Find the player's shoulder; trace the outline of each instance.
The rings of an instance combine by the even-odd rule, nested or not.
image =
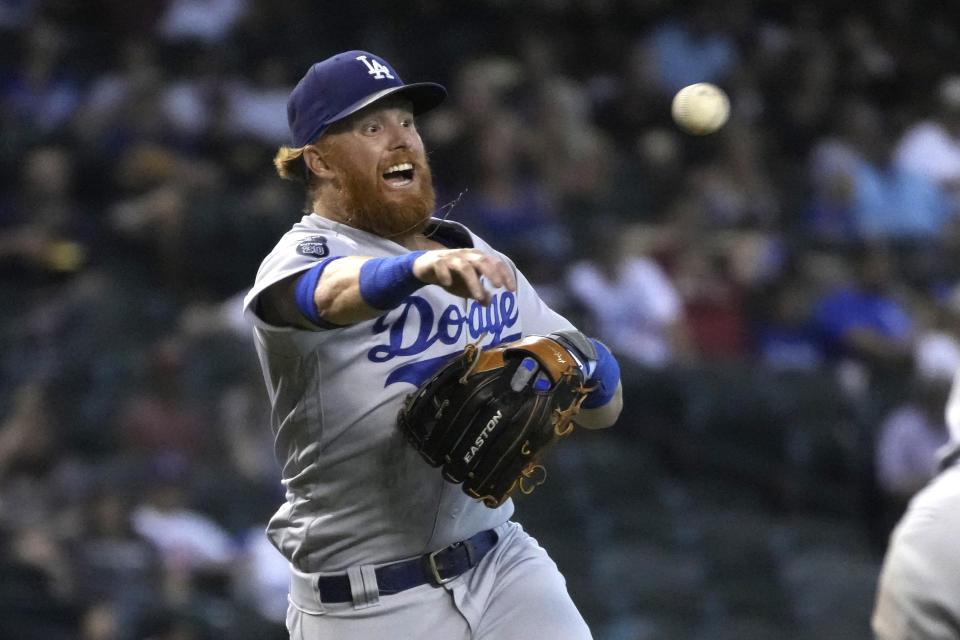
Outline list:
[[[365,255],[377,255],[382,252],[389,252],[392,244],[389,240],[329,219],[311,212],[304,216],[287,231],[274,248],[274,253],[280,252],[289,254],[293,253],[313,259],[320,259],[330,256]]]
[[[466,225],[458,222],[446,219],[431,218],[424,231],[425,235],[439,242],[448,248],[475,248],[479,239]]]
[[[356,255],[364,252],[364,247],[348,235],[342,233],[332,222],[314,214],[306,214],[279,238],[273,248],[261,263],[256,278],[257,282],[273,282],[309,268],[317,262],[329,257]]]
[[[432,218],[425,233],[449,248],[473,248],[505,257],[489,243],[470,229],[467,225],[453,220]]]
[[[339,228],[343,226],[316,214],[308,214],[303,216],[299,222],[295,223],[278,244],[277,249],[293,250],[300,255],[311,256],[315,258],[321,258],[331,255],[331,245],[338,245],[344,248],[355,249],[359,246],[357,240]]]
[[[960,467],[955,466],[942,471],[912,498],[895,531],[894,537],[906,544],[933,544],[947,536],[953,541],[956,530],[960,525]]]

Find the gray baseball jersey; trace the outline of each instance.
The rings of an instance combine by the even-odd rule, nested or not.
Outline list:
[[[436,286],[424,286],[394,309],[373,320],[316,332],[271,326],[257,315],[258,297],[266,288],[331,256],[388,256],[406,253],[407,249],[386,239],[310,213],[285,234],[261,265],[253,288],[244,300],[245,315],[254,323],[255,342],[271,401],[276,455],[281,464],[287,499],[268,524],[268,536],[300,572],[341,571],[355,565],[387,562],[435,550],[506,522],[514,510],[511,500],[493,510],[465,495],[458,486],[447,482],[404,441],[396,426],[396,414],[406,396],[429,377],[446,358],[476,341],[484,347],[530,335],[572,328],[569,322],[546,306],[512,262],[459,224],[434,220],[435,238],[447,245],[470,246],[504,259],[512,267],[517,281],[517,291],[495,290],[489,307],[451,294]]]

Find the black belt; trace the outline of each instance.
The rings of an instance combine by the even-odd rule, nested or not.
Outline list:
[[[457,542],[443,549],[412,559],[382,566],[375,569],[379,595],[390,595],[427,583],[437,586],[449,582],[476,565],[497,542],[499,536],[492,530],[484,530],[464,541]],[[349,578],[346,573],[332,576],[317,576],[317,588],[322,602],[347,602],[353,599]]]

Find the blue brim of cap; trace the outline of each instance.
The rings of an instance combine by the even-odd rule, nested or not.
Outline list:
[[[401,95],[411,101],[414,115],[419,115],[434,108],[443,102],[447,95],[447,91],[441,84],[425,82],[423,83],[413,83],[389,88],[376,92],[349,106],[331,118],[328,125],[343,119],[364,108],[388,96],[395,95]]]

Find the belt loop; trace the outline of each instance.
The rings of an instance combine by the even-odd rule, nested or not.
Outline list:
[[[299,571],[291,563],[289,599],[301,610],[316,615],[323,614],[325,610],[319,588],[317,576]]]
[[[470,568],[475,567],[477,563],[475,549],[473,544],[470,539],[466,539],[462,543],[466,551]]]
[[[379,590],[374,565],[367,565],[355,566],[351,567],[347,570],[347,574],[350,584],[354,607],[357,610],[379,605]]]

